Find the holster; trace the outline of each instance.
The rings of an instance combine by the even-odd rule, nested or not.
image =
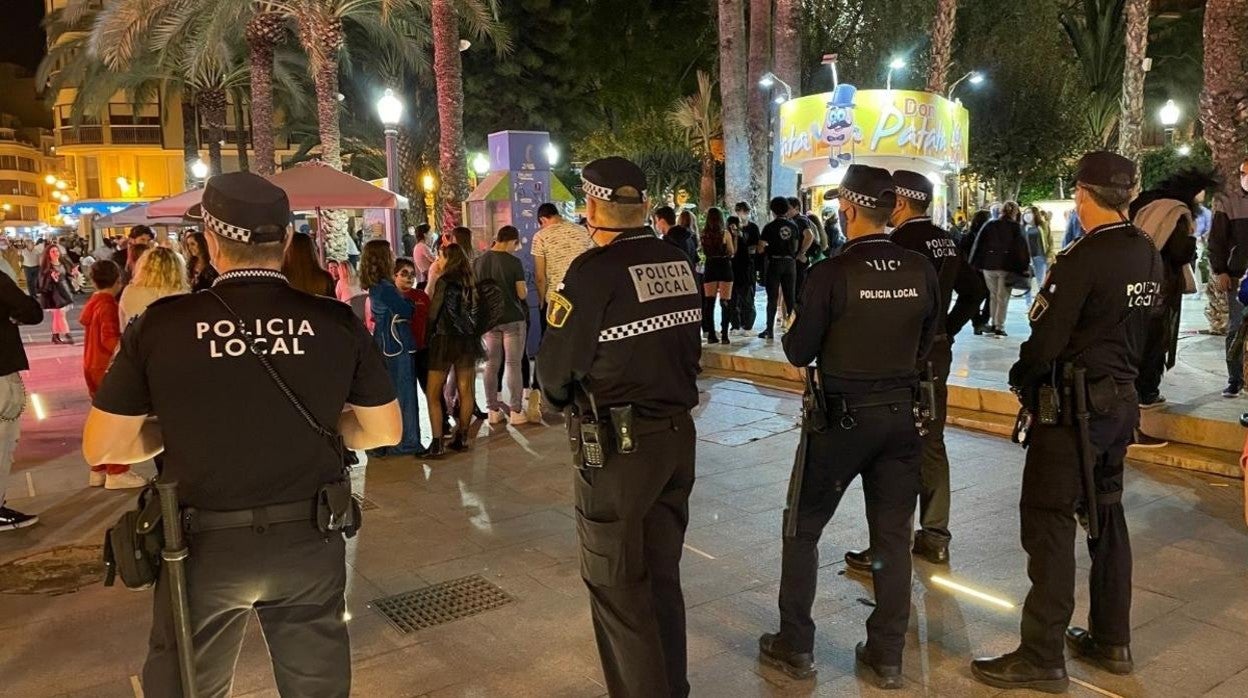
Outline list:
[[[104,586],[112,586],[118,577],[127,589],[140,590],[152,587],[158,579],[161,565],[161,552],[164,546],[164,536],[159,495],[154,486],[150,484],[141,491],[135,508],[124,513],[104,535],[103,560],[105,567]]]
[[[324,485],[318,490],[316,498],[316,527],[323,533],[341,533],[348,538],[355,537],[362,524],[362,509],[360,500],[352,495],[350,480],[343,480]]]

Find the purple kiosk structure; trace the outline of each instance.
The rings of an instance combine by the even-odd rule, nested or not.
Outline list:
[[[503,131],[488,135],[490,169],[470,195],[465,206],[465,224],[473,231],[473,244],[477,253],[490,247],[497,229],[511,224],[519,230],[521,244],[518,253],[524,267],[529,288],[528,301],[530,312],[529,332],[526,347],[530,356],[535,355],[540,341],[539,305],[534,280],[534,266],[531,250],[532,240],[538,229],[537,209],[544,202],[564,203],[574,200],[573,194],[552,174],[547,152],[550,142],[549,133],[532,131]]]

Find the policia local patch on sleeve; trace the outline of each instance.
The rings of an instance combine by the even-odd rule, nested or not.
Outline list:
[[[572,303],[560,293],[556,292],[551,294],[548,300],[547,322],[550,327],[557,328],[563,328],[573,309]]]

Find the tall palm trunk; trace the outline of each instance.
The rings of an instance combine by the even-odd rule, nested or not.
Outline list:
[[[342,170],[340,123],[339,119],[338,58],[345,39],[341,18],[330,14],[321,3],[308,3],[303,6],[298,21],[301,42],[309,58],[309,68],[312,74],[316,98],[321,162],[337,170]],[[336,210],[322,210],[318,224],[322,232],[326,259],[347,260],[347,221],[345,212]]]
[[[702,211],[718,204],[717,197],[715,158],[708,154],[701,157],[701,173],[699,191],[699,201]]]
[[[719,68],[719,84],[725,152],[725,192],[727,203],[732,205],[740,201],[749,201],[751,197],[750,166],[750,151],[746,120],[748,85],[746,78],[745,30],[743,0],[718,0]]]
[[[1124,156],[1133,160],[1137,159],[1140,151],[1144,117],[1144,85],[1145,79],[1144,62],[1147,54],[1149,23],[1149,0],[1127,0],[1125,8],[1125,56],[1118,151]]]
[[[275,169],[275,160],[273,104],[273,70],[274,48],[283,33],[283,18],[280,14],[261,12],[253,16],[246,27],[246,36],[249,52],[250,94],[252,136],[258,173],[262,175],[272,174]]]
[[[417,221],[415,208],[424,198],[417,195],[417,188],[415,184],[418,174],[419,164],[416,140],[413,134],[412,127],[405,123],[399,126],[396,141],[396,148],[398,159],[398,181],[390,184],[393,191],[408,199],[410,209],[400,212],[404,228],[415,225]]]
[[[791,87],[793,98],[801,95],[801,55],[802,49],[801,22],[802,0],[775,0],[774,46],[774,71],[777,76]],[[771,160],[767,165],[772,168],[772,190],[775,195],[793,196],[797,194],[798,181],[796,172],[778,164],[777,153],[773,153]]]
[[[1226,190],[1232,190],[1239,181],[1238,170],[1248,151],[1248,55],[1244,48],[1248,43],[1248,12],[1244,11],[1242,0],[1207,0],[1204,21],[1204,83],[1200,101],[1202,123],[1205,137],[1211,147],[1215,167],[1224,180]]]
[[[932,27],[932,52],[928,75],[927,90],[937,94],[944,94],[948,84],[953,38],[956,26],[957,0],[938,0],[936,12]]]
[[[243,103],[243,91],[240,89],[235,92],[234,109],[236,144],[239,167],[240,172],[250,172],[250,165],[248,155],[248,137],[245,111]]]
[[[180,102],[182,121],[182,132],[184,160],[184,188],[189,188],[194,184],[195,180],[191,170],[193,164],[200,158],[196,117],[195,99],[189,89],[184,88],[181,92],[181,98]]]
[[[226,123],[226,111],[228,103],[225,91],[219,87],[198,90],[197,96],[199,113],[207,132],[209,159],[209,165],[211,176],[223,173],[222,150],[221,144],[224,138]]]
[[[435,81],[440,132],[439,141],[439,167],[441,175],[442,221],[444,231],[460,225],[462,203],[467,196],[466,154],[463,139],[463,99],[462,64],[459,49],[459,21],[451,0],[433,0],[431,10]]]
[[[770,196],[767,186],[770,163],[770,145],[772,140],[770,113],[772,106],[769,92],[757,88],[760,78],[770,70],[772,14],[772,0],[749,0],[749,41],[746,78],[748,143],[750,155],[750,178],[753,195],[749,199],[756,208]]]

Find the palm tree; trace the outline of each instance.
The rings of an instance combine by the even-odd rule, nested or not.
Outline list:
[[[944,95],[948,82],[948,76],[952,55],[952,42],[956,27],[957,7],[958,0],[937,0],[937,6],[932,28],[932,46],[927,85],[927,91]]]
[[[1204,21],[1204,87],[1200,100],[1201,116],[1205,138],[1211,146],[1214,163],[1228,190],[1233,189],[1239,180],[1238,172],[1248,150],[1248,71],[1244,70],[1244,54],[1248,41],[1248,16],[1240,0],[1207,0]]]
[[[802,9],[801,0],[775,0],[774,28],[773,35],[774,73],[782,80],[790,86],[793,98],[801,94],[801,71],[802,37],[801,29]],[[786,168],[777,168],[770,160],[765,165],[772,170],[772,190],[780,195],[791,196],[797,194],[798,182],[796,173]],[[771,133],[768,140],[775,139],[775,134]]]
[[[770,118],[771,102],[766,91],[757,87],[762,76],[770,70],[772,31],[772,0],[749,0],[749,42],[747,64],[747,116],[748,142],[750,154],[750,179],[754,195],[748,199],[757,207],[758,203],[770,195],[767,187],[771,139]]]
[[[1080,17],[1063,11],[1059,18],[1075,50],[1089,95],[1087,115],[1088,126],[1097,144],[1104,148],[1108,148],[1119,119],[1125,58],[1124,0],[1083,0]]]
[[[704,210],[716,205],[716,170],[717,152],[722,147],[723,130],[719,104],[714,100],[714,84],[710,76],[702,70],[697,75],[699,88],[697,93],[677,100],[668,113],[668,120],[675,127],[683,131],[692,151],[699,159],[701,166],[701,175],[699,193],[699,203]]]
[[[725,146],[725,186],[728,203],[751,200],[750,156],[746,117],[746,104],[751,88],[746,78],[746,53],[743,49],[746,41],[743,0],[718,0],[719,76],[719,88]]]
[[[1122,88],[1119,146],[1119,153],[1132,160],[1138,159],[1141,144],[1144,116],[1144,89],[1145,75],[1144,64],[1148,47],[1150,11],[1149,0],[1127,0],[1125,11],[1125,55]]]
[[[251,135],[257,162],[257,171],[261,176],[274,173],[275,163],[273,95],[273,72],[274,51],[286,34],[285,16],[276,3],[254,2],[249,5],[254,11],[246,26],[245,34],[249,52],[248,62],[250,79]],[[240,153],[244,151],[240,146]]]

